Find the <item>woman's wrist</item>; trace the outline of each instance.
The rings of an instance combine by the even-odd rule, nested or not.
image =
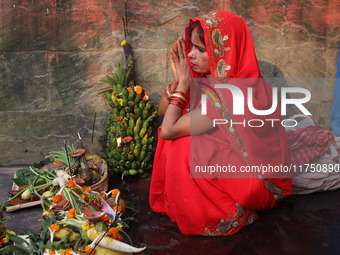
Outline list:
[[[170,86],[172,92],[176,90],[178,86],[178,82],[173,81]]]
[[[178,87],[177,85],[176,91],[180,91],[187,95],[188,95],[190,89],[190,85],[187,84],[183,82],[179,82]]]

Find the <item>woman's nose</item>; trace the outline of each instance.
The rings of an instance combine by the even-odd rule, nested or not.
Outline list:
[[[189,53],[188,54],[189,59],[195,58],[194,57],[194,53],[192,49],[191,49]]]

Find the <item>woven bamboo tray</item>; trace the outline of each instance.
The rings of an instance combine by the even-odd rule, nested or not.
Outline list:
[[[103,191],[107,192],[108,190],[108,171],[107,164],[105,160],[103,160],[102,167],[103,176],[101,180],[98,182],[90,186],[91,190],[93,190],[98,192]],[[27,202],[20,204],[6,207],[6,211],[9,212],[11,212],[25,208],[33,207],[34,206],[40,205],[42,204],[42,200],[36,200],[38,201]],[[19,188],[13,181],[12,190],[13,191],[17,191]],[[15,179],[16,175],[14,175],[14,177]]]

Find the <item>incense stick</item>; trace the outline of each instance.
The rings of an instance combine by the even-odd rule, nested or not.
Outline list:
[[[71,174],[71,177],[73,175],[72,172],[71,168],[70,163],[69,155],[66,143],[65,139],[64,141],[64,144],[67,158],[68,166],[68,168]]]
[[[96,119],[97,112],[95,112],[93,124],[92,134],[91,143],[91,155],[92,153],[92,149],[94,136],[94,132]]]

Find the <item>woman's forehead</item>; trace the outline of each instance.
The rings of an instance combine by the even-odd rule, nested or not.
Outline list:
[[[195,29],[192,34],[191,37],[191,44],[205,47],[204,43],[201,40],[199,35],[197,31],[197,29]]]

